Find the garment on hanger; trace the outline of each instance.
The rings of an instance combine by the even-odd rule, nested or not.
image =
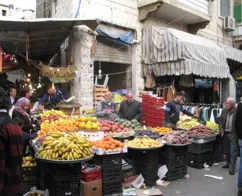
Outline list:
[[[171,101],[173,98],[172,87],[170,87],[172,86],[168,87],[167,98],[167,102]]]

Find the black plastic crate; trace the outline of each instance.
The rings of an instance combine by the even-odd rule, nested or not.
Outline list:
[[[160,150],[160,161],[170,159],[172,159],[177,156],[187,156],[188,150],[188,145],[186,146],[174,146],[164,145]]]
[[[213,164],[213,151],[208,152],[199,154],[192,153],[188,153],[188,166],[189,166],[199,169],[204,168],[204,163],[205,163],[210,166]]]
[[[172,159],[168,159],[164,160],[164,164],[167,166],[168,170],[173,170],[173,169],[178,167],[185,166],[187,167],[188,160],[188,156],[187,155],[185,156],[176,156]]]
[[[121,154],[115,154],[111,155],[95,155],[94,158],[97,164],[98,163],[100,166],[101,164],[102,170],[113,168],[122,170],[120,169],[122,169],[122,159],[123,155]]]
[[[75,177],[77,178],[71,177],[69,177],[57,178],[53,176],[52,175],[51,181],[50,188],[49,186],[50,194],[50,195],[57,196],[64,196],[68,195],[73,196],[80,196],[80,182],[81,178]]]
[[[113,181],[107,182],[102,184],[103,195],[107,195],[118,194],[122,193],[122,180],[118,181]]]
[[[128,161],[130,162],[124,162],[126,163],[122,164],[122,178],[126,178],[128,177],[135,176],[136,174],[134,165],[132,161]],[[127,161],[127,159],[124,160]]]
[[[35,167],[22,167],[22,175],[25,180],[36,180],[37,176],[37,168]]]
[[[159,161],[159,149],[151,150],[135,150],[129,149],[128,153],[130,154],[130,157],[132,157],[134,165],[135,164],[140,164],[148,166],[158,165]]]
[[[172,170],[168,170],[167,174],[166,175],[166,180],[168,181],[172,181],[183,178],[187,173],[187,166],[183,166],[175,168]]]
[[[30,191],[31,187],[37,186],[37,180],[23,180],[22,183],[22,190],[23,194],[24,194]]]
[[[221,152],[221,154],[219,154],[213,157],[213,163],[216,163],[224,161],[224,156]]]
[[[150,167],[143,165],[141,165],[135,164],[135,171],[137,175],[142,174],[142,176],[152,177],[153,176],[157,176],[158,169],[158,165],[157,165]]]
[[[215,144],[213,150],[213,151],[218,152],[223,152],[223,147],[222,143],[220,144]]]
[[[109,168],[111,169],[108,169],[102,170],[102,178],[104,183],[110,181],[118,181],[122,180],[122,175],[121,177],[122,172],[121,169]]]
[[[212,142],[202,143],[204,144],[192,143],[192,144],[188,146],[188,152],[190,153],[194,153],[199,154],[211,151],[213,151],[214,146],[212,145],[214,145],[214,141],[210,141]]]
[[[158,180],[158,176],[157,175],[150,177],[144,176],[145,181],[144,182],[146,186],[152,186],[156,185],[156,181]]]

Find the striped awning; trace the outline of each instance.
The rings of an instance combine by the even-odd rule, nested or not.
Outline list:
[[[232,76],[235,80],[240,77],[242,76],[242,50],[237,49],[227,45],[219,44],[223,49],[230,69],[230,72]]]
[[[201,76],[205,77],[220,78],[229,78],[229,69],[223,49],[219,45],[212,41],[205,38],[190,34],[180,31],[173,29],[162,28],[156,27],[151,27],[143,29],[142,46],[142,59],[143,75],[148,76],[150,71],[154,71],[156,76],[173,75],[188,75],[192,74]]]

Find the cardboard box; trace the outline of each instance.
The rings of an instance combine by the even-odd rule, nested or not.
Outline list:
[[[92,182],[87,182],[81,181],[81,196],[102,196],[102,181],[100,178],[99,180],[91,181]]]
[[[127,153],[128,151],[127,145],[126,147],[125,145],[123,149],[113,150],[104,150],[101,148],[92,147],[93,151],[94,152],[98,155],[103,155],[118,154]]]

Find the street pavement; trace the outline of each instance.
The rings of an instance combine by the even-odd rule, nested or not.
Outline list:
[[[204,169],[195,169],[188,166],[188,172],[189,178],[174,181],[166,187],[157,186],[162,192],[164,196],[237,196],[237,184],[239,164],[239,157],[235,175],[232,176],[228,174],[229,169],[223,169],[222,167],[226,162],[220,162],[218,166],[213,166],[209,167],[209,172]],[[204,177],[205,174],[223,177],[223,179],[221,180]]]

